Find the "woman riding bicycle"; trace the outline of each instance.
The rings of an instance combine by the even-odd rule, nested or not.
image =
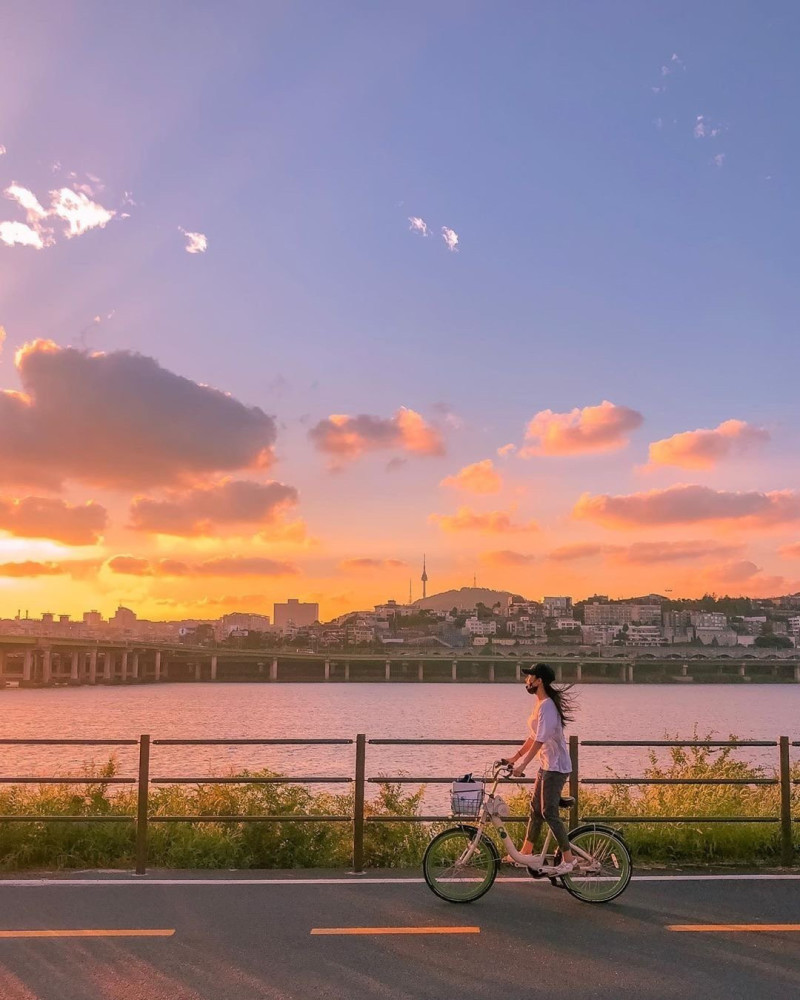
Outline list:
[[[565,826],[559,814],[559,803],[564,786],[572,770],[570,755],[564,735],[564,724],[572,720],[570,699],[565,690],[554,688],[555,674],[550,665],[539,663],[532,667],[522,668],[528,693],[536,696],[534,708],[528,720],[530,735],[517,753],[506,761],[513,766],[513,776],[522,777],[529,762],[538,754],[540,767],[531,796],[531,815],[521,853],[532,854],[544,822],[548,823],[558,843],[562,855],[560,864],[541,868],[543,873],[549,875],[563,875],[574,871],[574,860]],[[507,856],[502,860],[513,863],[511,857]]]

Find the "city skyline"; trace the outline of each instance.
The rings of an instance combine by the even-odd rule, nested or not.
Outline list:
[[[510,4],[502,16],[480,4],[405,5],[402,10],[353,4],[351,20],[329,11],[246,3],[233,21],[222,7],[178,2],[159,12],[156,38],[147,2],[128,11],[80,0],[71,19],[52,4],[40,18],[22,7],[6,16],[0,46],[0,618],[29,607],[77,615],[87,608],[133,606],[147,619],[217,618],[229,611],[267,612],[290,592],[329,619],[383,601],[471,584],[523,594],[700,595],[708,591],[764,597],[800,592],[800,447],[796,382],[798,298],[794,176],[800,143],[792,98],[800,83],[794,48],[800,10],[788,2],[742,8],[734,19],[716,2],[662,16],[614,2],[600,9]]]

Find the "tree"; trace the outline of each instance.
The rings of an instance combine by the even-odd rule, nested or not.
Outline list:
[[[755,638],[754,646],[761,648],[785,649],[794,647],[792,640],[787,636],[769,634],[763,634]]]

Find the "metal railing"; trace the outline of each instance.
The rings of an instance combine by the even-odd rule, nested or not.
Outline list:
[[[366,747],[371,746],[440,746],[520,747],[520,739],[368,739],[364,733],[352,738],[310,739],[233,738],[227,739],[153,739],[145,733],[137,739],[0,739],[0,745],[95,746],[138,746],[138,777],[72,776],[1,776],[0,784],[137,785],[137,813],[111,813],[99,815],[21,814],[0,815],[0,822],[95,823],[126,822],[135,824],[136,874],[146,874],[148,855],[148,832],[150,823],[351,823],[353,873],[363,872],[366,824],[406,822],[448,822],[452,814],[420,815],[381,814],[370,812],[366,800],[366,786],[396,784],[450,784],[454,775],[366,775]],[[649,741],[580,740],[574,735],[568,739],[572,766],[568,789],[574,801],[569,813],[571,827],[582,821],[626,824],[673,823],[715,824],[720,823],[781,824],[781,864],[791,865],[794,859],[793,826],[800,818],[792,816],[792,787],[800,784],[800,779],[791,777],[790,747],[800,747],[800,742],[781,735],[778,740],[705,741],[701,740]],[[353,775],[327,776],[282,776],[208,775],[152,777],[150,773],[150,746],[355,746]],[[229,814],[153,814],[150,810],[150,785],[203,785],[256,784],[353,784],[353,812],[337,815],[291,813],[286,815]],[[597,785],[780,786],[779,815],[768,816],[711,816],[583,815],[580,810],[580,787]],[[579,769],[580,747],[635,747],[778,748],[778,777],[716,778],[582,777]],[[514,784],[532,784],[535,778],[503,779]],[[507,817],[508,822],[520,823],[528,820],[527,815]]]

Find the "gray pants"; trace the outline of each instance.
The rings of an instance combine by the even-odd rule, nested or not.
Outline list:
[[[559,801],[569,774],[560,772],[539,770],[531,796],[531,813],[526,832],[526,839],[535,846],[539,838],[545,820],[553,833],[562,852],[570,848],[566,827],[559,814]]]

